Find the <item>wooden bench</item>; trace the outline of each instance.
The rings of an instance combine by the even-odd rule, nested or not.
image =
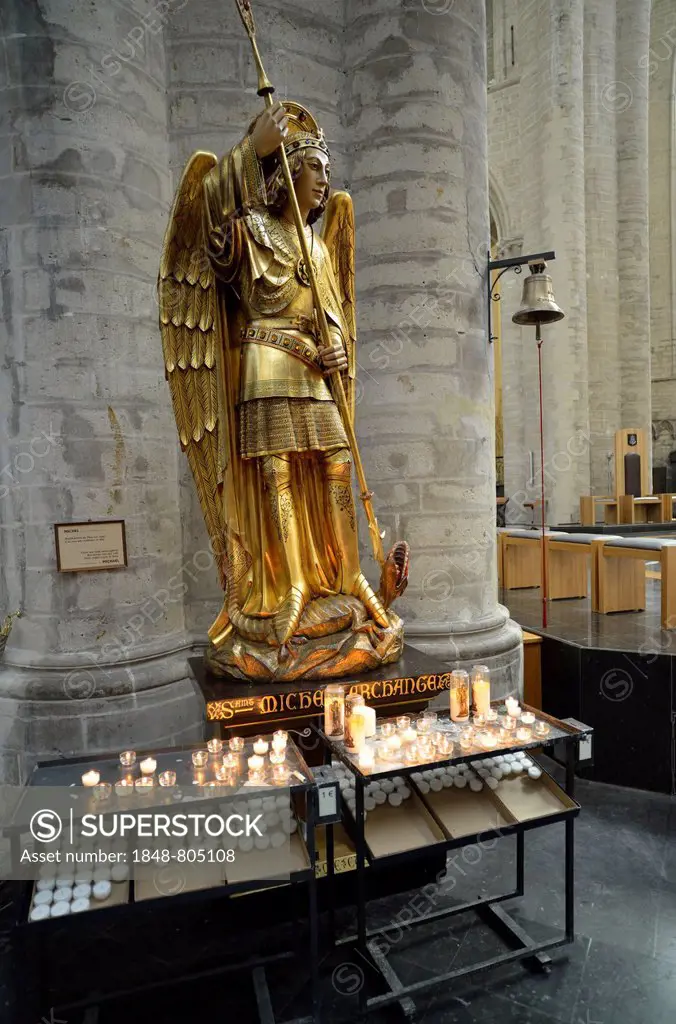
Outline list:
[[[645,562],[659,561],[661,574],[661,623],[663,629],[676,629],[676,540],[643,537],[637,538],[598,539],[592,542],[592,610],[604,614],[625,611],[643,611],[646,605],[646,579]]]
[[[498,573],[502,587],[507,590],[540,587],[542,579],[542,536],[540,531],[514,528],[498,532]],[[545,538],[551,535],[552,531],[545,531]]]
[[[600,539],[617,539],[613,537],[605,537],[592,533],[580,533],[570,534],[554,532],[546,538],[545,551],[548,597],[553,600],[580,598],[586,598],[589,593],[589,567],[592,554],[592,543]]]

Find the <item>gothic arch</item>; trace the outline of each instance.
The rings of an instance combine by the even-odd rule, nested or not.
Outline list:
[[[489,169],[489,206],[490,216],[495,226],[496,240],[498,248],[506,242],[514,238],[513,226],[509,217],[507,203],[503,191],[494,174]]]

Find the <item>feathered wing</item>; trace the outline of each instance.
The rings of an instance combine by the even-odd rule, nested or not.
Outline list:
[[[218,380],[215,277],[203,244],[202,211],[202,190],[204,177],[217,163],[216,155],[198,151],[191,158],[186,167],[176,194],[163,246],[158,283],[161,332],[166,376],[168,381],[182,450],[186,453],[194,478],[206,526],[216,554],[225,555],[225,524],[219,491]],[[217,557],[222,585],[225,589],[225,557]]]
[[[334,274],[339,290],[344,319],[348,332],[348,370],[343,376],[346,393],[353,421],[355,410],[356,346],[357,335],[356,328],[355,248],[355,225],[353,201],[348,192],[336,191],[331,194],[324,213],[322,237],[330,253]]]

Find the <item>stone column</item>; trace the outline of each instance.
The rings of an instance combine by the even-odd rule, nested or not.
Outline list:
[[[624,88],[618,85],[616,75],[616,7],[601,0],[587,0],[585,11],[584,101],[587,294],[587,331],[589,358],[589,417],[591,436],[591,494],[614,494],[614,480],[608,480],[613,469],[614,433],[622,424],[621,404],[618,400],[621,387],[621,371],[618,357],[620,296],[618,277],[617,227],[618,205],[617,116],[622,113],[627,100]]]
[[[480,0],[348,0],[346,59],[348,82],[346,116],[351,135],[353,158],[351,181],[357,212],[360,393],[357,422],[368,479],[376,494],[376,509],[388,533],[386,544],[405,536],[412,548],[412,573],[408,591],[398,607],[406,621],[408,642],[438,656],[440,662],[467,665],[479,660],[494,666],[498,692],[515,689],[520,681],[521,631],[497,602],[495,539],[494,410],[490,353],[486,333],[486,256],[489,243],[485,71],[485,3]]]
[[[6,0],[2,10],[1,103],[4,138],[0,215],[3,269],[1,347],[5,374],[0,405],[3,477],[0,506],[0,612],[20,609],[0,673],[0,768],[5,779],[16,780],[35,755],[71,754],[168,742],[200,734],[202,707],[186,677],[185,646],[182,563],[175,428],[163,373],[154,284],[172,189],[168,169],[165,60],[161,21],[154,0],[141,0],[133,8],[96,0],[81,6],[61,0],[40,4]],[[56,571],[53,524],[91,519],[125,519],[130,568],[111,572],[60,574]]]
[[[526,0],[519,4],[521,51],[528,56],[522,66],[521,93],[524,241],[524,253],[555,250],[558,258],[550,267],[556,298],[567,316],[563,321],[543,328],[545,472],[548,522],[556,524],[578,520],[579,496],[589,492],[590,439],[589,434],[586,288],[587,284],[585,210],[583,76],[583,0]],[[540,469],[540,446],[538,421],[537,353],[534,328],[524,328],[524,397],[529,409],[526,425],[526,447],[536,452],[536,480],[539,489]]]
[[[650,32],[651,0],[618,0],[617,74],[618,87],[622,89],[625,101],[617,115],[618,173],[618,259],[620,304],[619,351],[621,367],[622,427],[643,427],[651,435],[650,266],[648,198],[649,190],[649,145],[648,70],[650,59]]]

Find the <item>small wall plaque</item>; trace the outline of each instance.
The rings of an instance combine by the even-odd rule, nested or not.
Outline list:
[[[59,572],[87,571],[115,569],[128,566],[125,526],[124,520],[54,524],[57,566]]]

